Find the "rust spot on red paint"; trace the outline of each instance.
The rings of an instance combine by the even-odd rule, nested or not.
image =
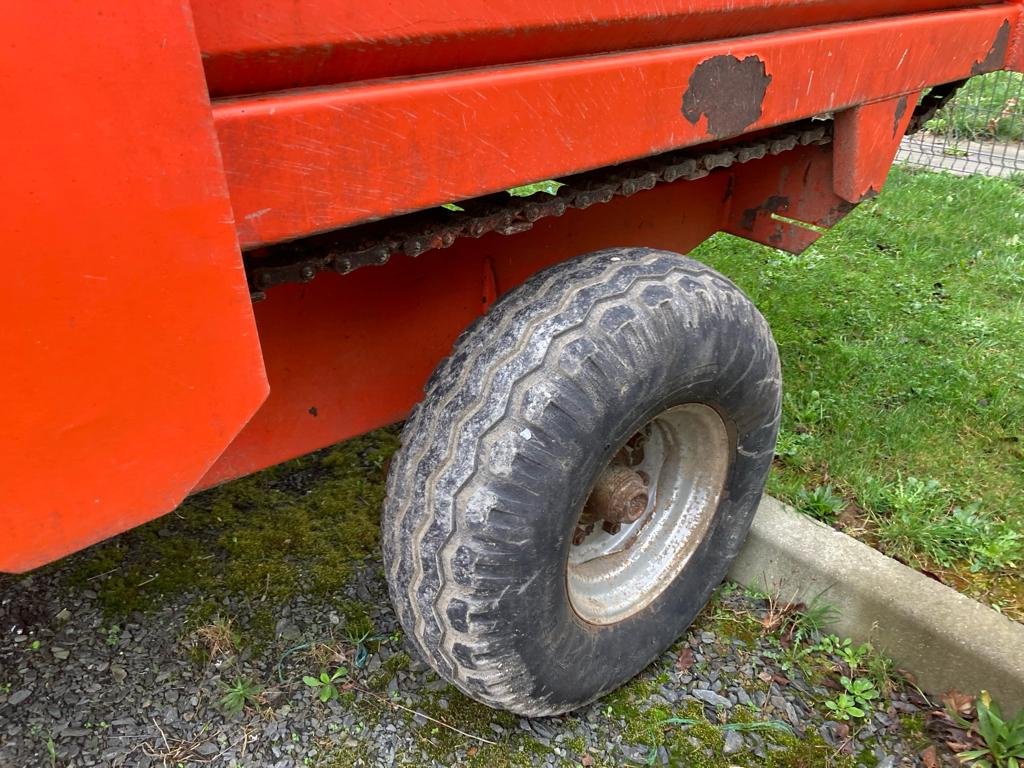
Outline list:
[[[819,225],[829,228],[836,224],[856,208],[857,204],[842,200],[835,206],[831,208],[829,212],[825,217],[818,221]]]
[[[753,231],[758,215],[762,213],[766,214],[779,213],[788,210],[791,202],[788,196],[777,195],[769,197],[766,201],[759,206],[747,209],[743,213],[740,223],[741,227],[749,231]]]
[[[731,199],[734,193],[736,184],[736,180],[735,175],[730,175],[728,179],[727,185],[723,197],[723,203],[724,203]]]
[[[1011,33],[1011,26],[1008,19],[1001,26],[991,47],[984,59],[978,61],[972,66],[971,75],[977,75],[993,71],[1002,68],[1006,59]]]
[[[865,202],[869,200],[873,199],[878,196],[880,192],[874,186],[870,186],[866,192],[862,195],[859,202]]]
[[[908,108],[908,96],[904,95],[898,100],[894,114],[893,129],[893,136],[896,137],[899,132],[901,122],[905,115]]]
[[[765,62],[753,54],[741,60],[731,55],[720,55],[702,62],[693,72],[683,97],[682,114],[695,126],[702,116],[706,116],[709,133],[719,138],[739,135],[761,117],[764,98],[772,77],[766,73]]]

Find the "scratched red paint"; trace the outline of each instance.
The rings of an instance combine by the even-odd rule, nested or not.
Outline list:
[[[835,22],[978,5],[977,0],[677,0],[671,3],[658,0],[504,0],[483,3],[478,0],[406,0],[389,3],[359,3],[330,0],[192,0],[197,32],[211,89],[215,96],[231,95],[587,54],[711,40]]]
[[[837,193],[847,201],[857,203],[880,192],[913,114],[913,105],[917,103],[917,93],[906,96],[859,106],[837,115],[835,125],[835,184]]]
[[[766,128],[869,101],[916,92],[929,85],[965,78],[984,59],[1004,23],[1016,23],[1021,5],[1005,3],[982,8],[821,27],[710,43],[395,81],[383,81],[215,103],[214,113],[242,247],[252,247],[467,198],[530,182],[708,141],[707,120],[692,123],[682,115],[684,97],[692,74],[701,63],[716,56],[762,59],[771,79],[757,121],[746,130]],[[730,99],[750,98],[749,94],[729,92],[729,82],[721,86]]]
[[[125,3],[120,0],[91,0],[87,3],[13,4],[5,8],[0,59],[5,109],[0,135],[5,194],[0,216],[7,268],[0,290],[0,570],[25,570],[173,510],[238,432],[266,396],[267,386],[196,46],[186,8],[176,0]]]

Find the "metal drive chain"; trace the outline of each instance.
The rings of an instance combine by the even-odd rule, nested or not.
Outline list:
[[[246,268],[253,300],[263,299],[266,288],[285,283],[308,282],[323,270],[346,274],[365,266],[385,264],[394,252],[414,257],[430,250],[446,248],[462,237],[478,238],[493,231],[507,236],[530,229],[540,219],[560,216],[568,209],[585,209],[618,196],[627,197],[662,183],[701,179],[716,170],[787,152],[799,146],[822,145],[832,142],[832,122],[809,122],[784,132],[699,153],[683,150],[564,177],[555,195],[541,193],[526,197],[515,197],[503,192],[458,203],[461,210],[437,208],[269,247],[245,256]],[[907,133],[917,132],[955,93],[962,82],[934,88],[920,101]]]

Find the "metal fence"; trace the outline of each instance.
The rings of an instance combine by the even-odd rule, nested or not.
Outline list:
[[[1010,176],[1024,172],[1024,75],[1011,72],[999,72],[972,78],[922,131],[905,139],[896,161],[917,167],[961,174],[982,174],[996,176]]]

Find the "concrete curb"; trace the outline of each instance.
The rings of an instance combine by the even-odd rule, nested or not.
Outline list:
[[[940,693],[953,688],[970,694],[987,689],[1008,715],[1024,707],[1024,625],[1013,622],[993,610],[889,558],[861,542],[792,510],[771,497],[763,498],[748,539],[728,576],[742,585],[779,595],[785,600],[809,603],[818,596],[840,610],[833,631],[859,642],[868,641],[914,675],[924,690]]]

